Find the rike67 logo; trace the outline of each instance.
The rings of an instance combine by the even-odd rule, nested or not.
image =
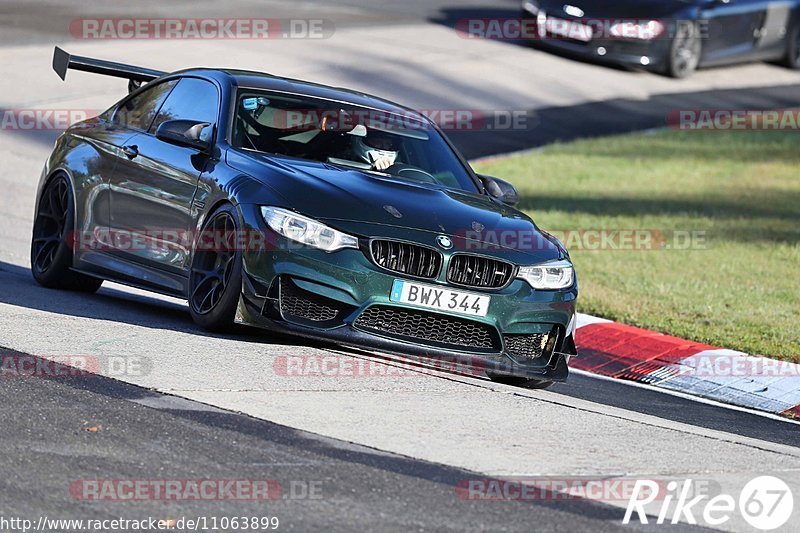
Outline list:
[[[688,479],[682,482],[672,481],[667,484],[665,495],[663,483],[647,480],[637,480],[627,507],[622,523],[627,525],[635,515],[641,524],[649,524],[644,507],[656,501],[660,502],[656,524],[677,524],[681,522],[696,525],[720,526],[731,520],[737,511],[749,525],[756,529],[765,531],[774,530],[786,524],[791,517],[793,509],[793,494],[788,485],[780,479],[772,476],[760,476],[749,481],[740,492],[737,498],[728,494],[718,494],[713,497],[707,494],[696,495],[692,480]]]

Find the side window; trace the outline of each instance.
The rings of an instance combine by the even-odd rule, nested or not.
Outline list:
[[[161,83],[144,91],[136,96],[125,101],[120,105],[114,115],[113,122],[116,125],[146,131],[148,130],[160,107],[177,83],[177,79]]]
[[[210,82],[195,78],[183,78],[171,93],[158,113],[154,122],[150,129],[151,133],[155,131],[162,122],[169,120],[190,120],[204,122],[214,125],[217,121],[219,101],[217,88]]]

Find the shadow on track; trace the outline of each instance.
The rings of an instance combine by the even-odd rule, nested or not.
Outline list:
[[[405,362],[374,353],[296,337],[267,335],[254,328],[239,328],[234,335],[213,335],[200,330],[191,320],[185,307],[175,303],[103,287],[97,295],[89,295],[57,291],[40,287],[32,279],[28,269],[0,262],[0,277],[6,288],[0,292],[0,303],[61,314],[189,333],[219,338],[227,338],[243,341],[322,348],[391,365],[412,365],[425,372],[426,364],[418,361]],[[692,425],[793,446],[800,446],[800,426],[747,413],[701,403],[644,388],[573,374],[566,384],[556,384],[550,390],[559,394]],[[141,398],[143,389],[107,378],[92,381],[79,380],[72,383],[82,388],[88,387],[95,392],[122,398]],[[460,374],[456,372],[451,375],[458,380]],[[193,415],[202,417],[212,415]]]
[[[67,315],[106,321],[114,321],[143,327],[187,333],[203,336],[253,342],[265,342],[282,345],[300,345],[310,347],[322,346],[322,343],[291,337],[238,324],[230,334],[217,334],[204,331],[192,321],[187,307],[174,300],[166,300],[122,291],[105,285],[95,294],[85,294],[67,291],[59,291],[42,287],[33,280],[29,269],[0,261],[0,276],[8,275],[14,277],[5,282],[5,288],[0,291],[0,303]]]
[[[37,510],[56,508],[64,516],[64,510],[83,505],[82,516],[104,518],[129,512],[131,499],[116,499],[113,492],[79,502],[83,480],[117,480],[203,479],[224,481],[243,480],[284,480],[289,496],[267,501],[243,500],[231,495],[211,499],[195,498],[168,500],[151,493],[135,501],[135,512],[148,516],[169,516],[186,514],[239,516],[254,511],[274,513],[300,531],[326,531],[383,530],[388,521],[394,530],[420,530],[421,518],[434,523],[433,531],[465,531],[480,523],[495,524],[504,531],[530,531],[530,522],[554,531],[560,528],[597,531],[645,531],[641,525],[621,526],[622,508],[577,497],[567,498],[544,487],[537,498],[497,502],[460,497],[468,480],[486,481],[490,476],[455,467],[421,460],[315,434],[279,424],[188,402],[103,376],[86,374],[42,379],[3,377],[0,398],[3,408],[3,423],[0,432],[8,452],[0,462],[0,488],[5,508],[15,509],[32,500]],[[294,502],[290,487],[306,480],[319,486],[320,496],[298,493]],[[3,357],[30,359],[30,355],[0,348]],[[687,526],[679,530],[696,531],[704,529]],[[157,404],[158,408],[145,407],[147,401]],[[86,433],[89,425],[96,427],[93,433]],[[37,367],[48,363],[37,358]],[[326,521],[347,527],[331,527]],[[27,481],[19,481],[22,470]]]
[[[564,142],[577,139],[655,129],[664,129],[669,126],[668,117],[681,110],[706,110],[717,109],[740,110],[757,109],[762,110],[791,108],[800,105],[800,84],[733,89],[725,89],[656,95],[644,100],[620,98],[571,106],[527,110],[528,128],[512,130],[495,127],[490,120],[485,128],[475,131],[452,131],[447,134],[469,159],[484,157],[534,148],[555,142]]]
[[[773,419],[737,410],[725,408],[671,395],[651,388],[638,387],[619,381],[613,381],[572,373],[567,383],[554,385],[550,390],[560,394],[681,423],[734,434],[755,439],[792,446],[800,447],[800,425]]]

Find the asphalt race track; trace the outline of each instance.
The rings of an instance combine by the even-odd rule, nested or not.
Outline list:
[[[30,277],[28,255],[36,182],[58,131],[4,129],[0,131],[0,212],[0,353],[18,358],[87,357],[97,374],[47,379],[0,377],[0,444],[0,515],[7,517],[176,519],[183,516],[278,516],[282,528],[295,530],[570,531],[652,530],[659,526],[621,525],[627,501],[564,500],[490,501],[464,499],[458,489],[467,480],[511,478],[698,480],[734,495],[756,475],[777,475],[800,496],[800,424],[577,373],[547,391],[522,390],[463,375],[434,371],[403,360],[241,328],[231,335],[208,335],[193,325],[184,302],[108,283],[95,296],[58,292],[38,287]],[[0,109],[104,110],[126,93],[123,82],[72,72],[63,84],[49,67],[53,47],[155,68],[176,69],[199,63],[245,67],[367,90],[423,109],[523,110],[533,119],[526,131],[453,132],[453,136],[470,156],[490,155],[584,135],[664,126],[664,115],[673,109],[798,106],[800,75],[772,65],[758,64],[703,71],[687,81],[581,63],[511,43],[462,40],[453,33],[452,21],[477,12],[514,16],[516,2],[464,2],[457,9],[445,1],[379,2],[365,10],[353,2],[243,2],[224,16],[319,16],[337,24],[330,39],[268,42],[96,42],[72,39],[67,28],[71,19],[92,16],[123,16],[124,8],[69,0],[58,5],[0,2]],[[275,480],[283,489],[277,499],[264,502],[229,499],[181,502],[159,499],[86,501],[70,490],[85,480]],[[208,16],[216,8],[204,2],[142,2],[140,9],[154,15]],[[286,372],[287,361],[328,361],[341,371],[326,375]],[[752,531],[745,522],[733,518],[722,530]],[[700,529],[680,524],[671,530]]]

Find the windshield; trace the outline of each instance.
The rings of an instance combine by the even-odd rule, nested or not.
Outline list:
[[[236,113],[232,135],[232,145],[240,148],[322,162],[344,168],[352,168],[394,176],[406,180],[435,184],[477,193],[477,189],[467,170],[444,139],[432,126],[415,115],[400,115],[326,100],[247,89],[243,89],[237,94]]]

